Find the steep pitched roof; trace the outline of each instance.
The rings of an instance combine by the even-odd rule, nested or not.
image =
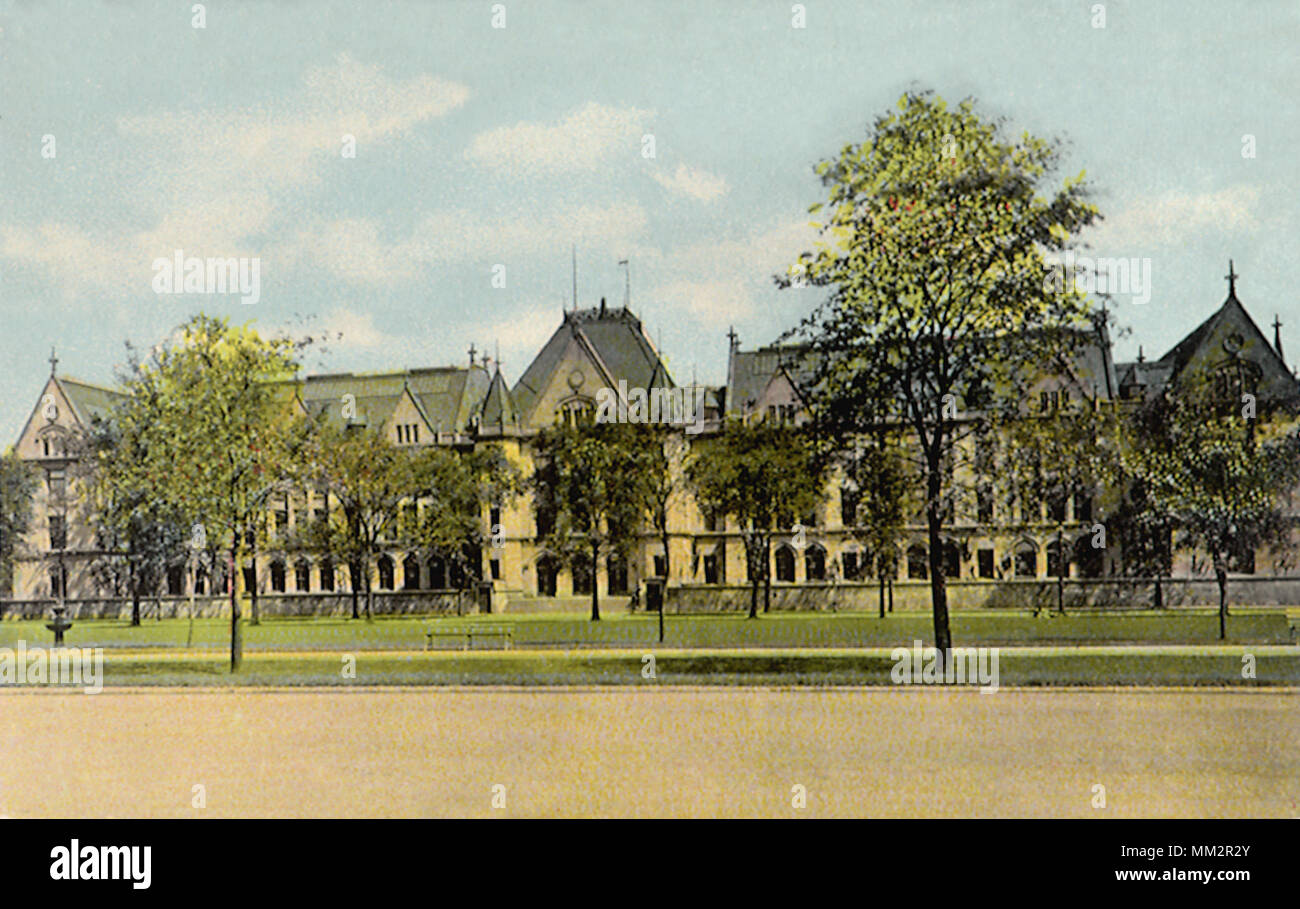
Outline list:
[[[67,376],[55,376],[56,382],[73,408],[77,418],[83,426],[89,427],[94,419],[106,419],[115,405],[126,397],[124,392],[86,382]]]
[[[479,426],[482,432],[518,430],[520,421],[517,408],[506,383],[498,367],[494,374],[480,410]]]
[[[726,391],[726,407],[728,412],[737,413],[745,411],[761,398],[770,381],[777,372],[784,372],[796,390],[803,396],[813,382],[820,357],[805,345],[775,345],[752,351],[735,350],[730,371],[732,384]]]
[[[605,374],[602,378],[613,387],[622,379],[631,388],[675,387],[673,381],[654,346],[646,335],[640,321],[626,308],[607,308],[601,307],[564,312],[563,321],[520,377],[511,394],[521,416],[530,421],[538,399],[559,366],[570,340],[575,338]]]
[[[1177,382],[1180,375],[1193,361],[1213,358],[1217,361],[1225,361],[1238,352],[1259,366],[1263,372],[1261,388],[1271,394],[1290,397],[1300,394],[1300,386],[1280,355],[1261,330],[1237,297],[1234,290],[1230,290],[1229,295],[1219,309],[1207,318],[1158,360],[1145,374],[1148,378],[1163,379],[1158,385],[1154,382],[1147,383],[1159,389]],[[1229,351],[1229,344],[1236,350]]]

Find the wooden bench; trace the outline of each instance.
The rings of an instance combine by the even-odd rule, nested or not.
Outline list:
[[[497,638],[503,641],[503,649],[512,649],[513,643],[513,632],[511,626],[498,624],[473,624],[459,629],[426,629],[426,650],[433,650],[434,638],[445,637],[461,638],[463,642],[462,650],[472,650],[474,638],[487,639]]]

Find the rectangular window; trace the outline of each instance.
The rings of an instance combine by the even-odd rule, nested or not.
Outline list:
[[[48,472],[47,479],[49,496],[52,501],[60,502],[64,499],[66,492],[66,476],[63,470],[53,470]]]
[[[411,428],[412,430],[412,441],[417,444],[419,443],[419,437],[418,424],[413,424]]]
[[[501,564],[499,559],[491,559],[489,564],[490,566],[490,571],[492,580],[500,580],[501,574]]]
[[[60,515],[51,515],[49,519],[50,549],[64,549],[66,546],[66,519]]]
[[[991,579],[995,577],[994,568],[994,551],[989,548],[984,548],[977,551],[977,569],[979,578]]]
[[[994,519],[994,507],[993,496],[991,488],[987,486],[982,486],[977,489],[977,509],[978,513],[977,518],[978,522],[984,524],[991,524]]]

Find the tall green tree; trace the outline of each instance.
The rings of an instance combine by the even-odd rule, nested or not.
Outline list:
[[[140,626],[142,597],[158,593],[170,565],[180,557],[191,534],[174,502],[160,496],[153,480],[151,463],[144,445],[147,426],[138,419],[151,411],[151,406],[122,408],[115,419],[97,421],[74,441],[79,456],[73,461],[79,484],[85,487],[94,506],[96,553],[89,567],[98,580],[117,594],[125,594],[131,600],[131,625]]]
[[[864,545],[879,586],[879,614],[883,619],[886,609],[886,585],[891,585],[897,572],[898,547],[908,515],[915,509],[916,497],[915,474],[898,433],[883,425],[860,439],[851,453],[842,459],[841,467],[844,483],[842,500],[850,514],[844,514],[844,524],[850,536]]]
[[[293,462],[303,435],[293,408],[292,385],[300,343],[287,338],[263,338],[249,326],[231,326],[228,321],[200,314],[192,318],[143,358],[130,350],[128,370],[120,379],[127,396],[113,417],[139,438],[139,471],[163,513],[183,515],[185,525],[201,528],[201,534],[226,546],[230,569],[231,631],[231,669],[237,671],[242,661],[241,613],[234,580],[249,548],[245,540],[261,520],[270,497],[283,486],[285,465]]]
[[[324,522],[310,526],[305,535],[312,547],[330,553],[349,567],[354,594],[360,584],[367,621],[373,617],[374,594],[371,574],[383,549],[398,543],[401,532],[410,529],[402,526],[403,506],[412,500],[417,484],[416,451],[394,445],[378,430],[365,427],[338,427],[328,425],[315,427],[303,454],[308,465],[304,475],[312,487],[327,494],[338,507],[330,509]]]
[[[751,588],[749,619],[757,618],[759,583],[764,584],[770,598],[771,541],[776,534],[792,532],[794,524],[823,501],[826,465],[810,434],[792,426],[783,426],[764,421],[749,423],[729,421],[718,435],[697,441],[687,464],[687,477],[698,503],[706,512],[733,517],[738,524],[746,554],[747,572]]]
[[[586,420],[559,424],[544,430],[536,441],[537,463],[531,485],[546,548],[566,556],[573,565],[585,555],[589,558],[591,585],[591,621],[599,621],[598,567],[602,553],[625,552],[639,532],[649,508],[644,477],[643,451],[644,435],[637,425]]]
[[[1227,575],[1236,557],[1262,547],[1280,548],[1291,544],[1292,525],[1282,504],[1300,481],[1300,420],[1296,419],[1295,402],[1258,400],[1252,392],[1202,372],[1179,377],[1176,387],[1150,401],[1128,425],[1121,450],[1122,463],[1130,477],[1141,485],[1155,512],[1170,519],[1181,548],[1208,554],[1219,590],[1219,636],[1226,639]]]
[[[951,648],[943,557],[944,530],[952,510],[947,501],[954,453],[971,425],[964,416],[974,410],[1021,405],[1029,379],[1049,360],[1049,349],[1088,325],[1088,306],[1071,275],[1055,281],[1048,255],[1070,248],[1074,235],[1096,218],[1082,176],[1052,185],[1060,160],[1059,145],[1028,135],[1007,139],[1004,123],[982,117],[969,100],[953,108],[929,92],[911,92],[901,97],[896,110],[877,118],[865,141],[848,145],[816,168],[827,190],[827,199],[810,209],[823,215],[819,248],[802,255],[777,284],[807,283],[829,289],[828,298],[805,322],[801,332],[821,357],[810,400],[817,421],[848,438],[882,418],[908,427],[922,463],[935,645],[942,654]]]

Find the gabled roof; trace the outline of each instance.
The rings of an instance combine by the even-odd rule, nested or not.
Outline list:
[[[726,409],[732,413],[744,412],[760,399],[775,374],[783,371],[802,398],[814,380],[820,357],[806,345],[774,345],[751,351],[735,350],[730,370],[732,384],[726,391]]]
[[[55,381],[73,408],[75,415],[82,425],[89,428],[94,420],[107,418],[115,405],[127,396],[123,392],[86,382],[67,376],[54,376]]]
[[[433,431],[447,433],[465,433],[471,429],[471,417],[479,412],[490,381],[484,367],[476,365],[468,368],[449,367],[416,369],[385,373],[342,373],[307,377],[301,384],[301,397],[309,412],[314,416],[324,412],[327,421],[343,423],[344,395],[352,395],[355,402],[355,416],[348,422],[378,428],[388,421],[403,396],[409,393],[417,409]]]
[[[1300,387],[1281,356],[1260,329],[1232,289],[1219,309],[1207,318],[1165,354],[1154,364],[1148,364],[1146,370],[1133,375],[1155,380],[1145,383],[1154,388],[1162,388],[1178,381],[1179,376],[1194,359],[1201,357],[1223,361],[1234,355],[1223,346],[1225,340],[1235,337],[1244,358],[1251,360],[1264,371],[1261,388],[1289,398],[1300,393]]]
[[[654,346],[646,335],[640,321],[626,308],[607,308],[603,305],[597,308],[566,311],[561,325],[542,348],[515,385],[512,394],[520,415],[531,422],[539,394],[543,392],[560,364],[570,340],[577,340],[605,375],[601,378],[613,388],[621,379],[631,388],[675,387],[673,381]]]
[[[518,430],[520,424],[518,410],[507,385],[498,367],[494,374],[481,408],[479,422],[480,432],[502,432]]]

